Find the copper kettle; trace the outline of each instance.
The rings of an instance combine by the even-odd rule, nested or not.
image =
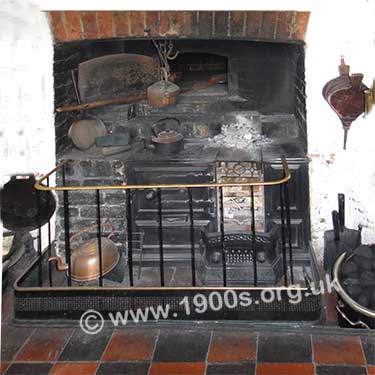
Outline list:
[[[78,282],[96,280],[100,275],[100,270],[99,251],[97,238],[93,238],[79,245],[73,251],[71,257],[71,279]],[[116,246],[110,238],[115,234],[115,232],[110,224],[104,224],[103,227],[110,226],[111,232],[107,237],[101,236],[102,254],[102,276],[106,275],[114,269],[120,260],[120,255]],[[48,259],[49,262],[55,261],[57,270],[68,274],[68,265],[63,263],[61,256],[55,256]],[[98,227],[95,225],[84,229],[71,236],[70,240],[72,241],[83,234],[93,230]]]

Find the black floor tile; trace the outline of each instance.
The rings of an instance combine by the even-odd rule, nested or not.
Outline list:
[[[156,362],[198,362],[205,361],[210,339],[210,332],[188,331],[179,332],[175,331],[171,332],[166,331],[162,331],[159,336],[153,360]]]
[[[58,361],[96,361],[100,360],[103,353],[112,334],[112,330],[104,330],[97,334],[91,335],[85,333],[80,329],[75,330],[75,331],[66,345],[59,358]]]
[[[209,363],[206,370],[206,375],[219,375],[223,374],[228,375],[255,375],[255,363],[248,363],[244,362],[242,363],[229,363],[221,364]]]
[[[275,334],[260,333],[258,341],[258,354],[257,358],[258,362],[265,362],[282,363],[286,362],[291,363],[308,363],[312,361],[312,352],[310,335],[288,334],[289,333]]]
[[[317,366],[316,369],[316,375],[367,375],[367,372],[365,367],[350,366]]]
[[[147,374],[150,366],[150,362],[109,362],[105,363],[102,363],[99,367],[97,371],[96,375],[123,375],[127,374],[136,375],[143,375]]]
[[[14,363],[6,370],[5,375],[48,375],[53,365],[52,363],[33,363],[27,362],[29,363]]]
[[[21,347],[25,342],[31,335],[35,328],[21,327],[17,327],[6,324],[3,324],[1,331],[1,360],[4,362],[8,362],[12,360]]]
[[[367,337],[361,337],[362,346],[363,348],[366,359],[368,365],[375,365],[375,337],[365,336]]]

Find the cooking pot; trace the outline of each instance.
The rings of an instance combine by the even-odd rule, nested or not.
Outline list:
[[[100,274],[99,247],[98,247],[97,238],[93,238],[79,245],[76,249],[72,251],[71,260],[71,279],[75,281],[90,281],[99,278]],[[101,236],[102,254],[102,276],[106,275],[114,269],[120,260],[120,255],[115,244],[110,239],[114,234],[115,232],[110,224],[104,224],[103,227],[110,227],[111,232],[107,237]],[[57,270],[63,272],[68,272],[68,265],[63,263],[61,256],[56,256],[49,258],[49,262],[55,261]],[[84,229],[71,236],[70,240],[72,241],[82,235],[98,227],[95,225]]]
[[[34,188],[36,180],[33,174],[28,175],[24,175],[12,176],[9,182],[6,183],[0,192],[1,200],[1,218],[6,229],[13,231],[32,231],[47,223],[52,216],[56,208],[56,201],[52,191],[39,191]]]
[[[181,126],[180,121],[176,118],[163,118],[155,123],[152,127],[153,136],[151,138],[152,145],[151,148],[157,153],[163,155],[169,155],[179,153],[184,147],[184,138],[181,132]]]
[[[158,108],[168,106],[176,103],[180,92],[180,87],[171,82],[167,81],[159,81],[148,87],[147,92],[148,102],[151,107]]]

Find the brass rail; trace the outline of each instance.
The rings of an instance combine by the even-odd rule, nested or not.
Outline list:
[[[283,184],[291,179],[291,175],[288,164],[285,157],[281,157],[284,173],[284,177],[278,180],[273,181],[253,182],[206,183],[188,184],[162,184],[140,185],[129,185],[125,183],[121,185],[80,186],[57,186],[51,187],[42,185],[43,181],[63,167],[70,160],[67,160],[59,164],[52,170],[37,181],[34,186],[37,190],[52,191],[50,190],[59,191],[67,191],[102,190],[116,190],[141,189],[174,188],[201,188],[206,187],[210,188],[215,187],[249,186],[271,186]]]

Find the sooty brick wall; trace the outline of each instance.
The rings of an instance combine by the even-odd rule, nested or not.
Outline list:
[[[77,186],[120,185],[125,182],[125,163],[120,160],[88,160],[82,161],[74,160],[67,163],[65,171],[66,186]],[[125,239],[126,217],[126,195],[124,190],[100,190],[100,204],[101,224],[108,223],[118,232],[112,239],[120,249],[124,245]],[[83,229],[97,224],[97,215],[96,194],[96,190],[87,190],[83,191],[69,191],[68,195],[69,203],[69,211],[70,235],[71,235]],[[64,241],[64,219],[63,192],[58,192],[59,208],[57,212],[56,227],[56,233],[58,233],[58,245],[60,254],[65,252]],[[77,241],[86,239],[96,235],[96,229],[93,229],[90,234],[80,237]],[[62,187],[63,183],[61,170],[57,175],[57,185]],[[73,250],[77,242],[73,241],[71,246]],[[108,234],[107,230],[103,233]]]
[[[295,108],[294,113],[300,129],[307,135],[306,108],[306,96],[305,89],[306,91],[305,76],[305,57],[304,48],[295,49],[291,52],[295,55],[294,62],[294,76]]]

